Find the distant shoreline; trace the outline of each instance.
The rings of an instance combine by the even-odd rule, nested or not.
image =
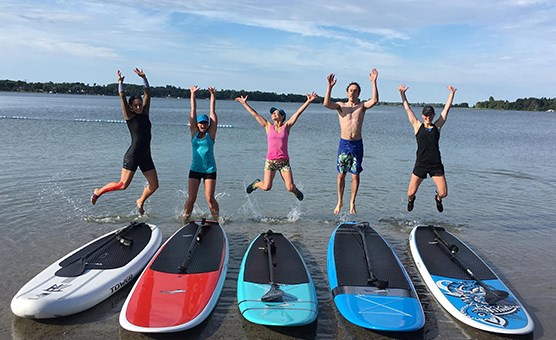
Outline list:
[[[76,82],[71,83],[37,82],[15,81],[16,80],[0,80],[0,92],[16,92],[39,93],[97,95],[118,96],[118,84],[99,85],[95,83],[93,85]],[[488,101],[478,102],[471,106],[467,103],[454,104],[453,107],[506,110],[555,112],[556,108],[556,98],[531,98],[517,99],[514,103],[506,100],[496,100],[491,96]],[[299,94],[279,94],[272,92],[248,91],[243,90],[219,90],[216,94],[216,99],[223,100],[233,100],[237,97],[248,95],[250,101],[287,102],[302,102],[306,101],[306,96]],[[151,93],[152,97],[171,98],[189,98],[189,90],[167,84],[166,86],[151,86]],[[126,84],[128,92],[143,93],[142,85]],[[206,99],[211,96],[207,89],[200,89],[197,93],[197,99]],[[398,106],[401,102],[380,102],[379,105]],[[322,104],[323,98],[319,97],[314,102]],[[346,100],[346,98],[332,98],[333,101],[339,101]],[[443,106],[441,102],[428,105]],[[423,103],[411,103],[419,106],[426,105]]]

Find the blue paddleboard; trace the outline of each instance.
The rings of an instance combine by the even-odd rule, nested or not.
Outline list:
[[[383,238],[365,222],[343,222],[335,229],[330,238],[328,247],[327,262],[328,280],[335,304],[339,312],[350,322],[361,327],[375,330],[404,332],[417,330],[423,327],[425,319],[423,310],[410,279],[398,258]]]
[[[270,326],[299,326],[311,323],[317,318],[317,297],[314,283],[300,254],[290,241],[280,233],[270,231],[260,234],[250,245],[242,260],[238,277],[237,296],[238,306],[243,317],[253,323]]]
[[[515,296],[496,275],[467,245],[443,228],[430,226],[416,226],[410,234],[410,247],[412,256],[424,282],[442,307],[458,320],[468,325],[484,331],[506,334],[526,334],[532,332],[534,328],[534,324],[530,316]]]

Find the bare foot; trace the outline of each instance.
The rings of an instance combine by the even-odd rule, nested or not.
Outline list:
[[[350,214],[356,214],[356,209],[354,204],[350,205]]]
[[[94,205],[95,205],[97,201],[100,196],[98,193],[99,188],[98,190],[98,188],[94,190],[92,195],[90,199],[91,204]]]
[[[144,202],[140,202],[138,199],[136,202],[139,214],[142,215],[144,215],[145,211],[143,206]]]
[[[342,206],[342,203],[338,203],[334,210],[334,214],[340,214]]]
[[[189,222],[191,215],[189,214],[185,214],[183,215],[184,221],[185,223]]]

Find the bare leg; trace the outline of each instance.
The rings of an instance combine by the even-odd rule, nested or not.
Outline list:
[[[184,207],[184,215],[183,215],[185,222],[188,222],[191,216],[192,211],[197,198],[197,195],[201,180],[193,178],[189,178],[188,181],[188,196],[185,202]]]
[[[303,194],[299,190],[294,183],[293,178],[293,174],[291,170],[287,170],[289,171],[281,171],[280,174],[283,180],[287,190],[295,195],[298,200],[303,200]]]
[[[414,174],[412,173],[407,193],[408,197],[408,200],[414,201],[416,193],[417,192],[419,187],[423,181],[425,179],[420,178]]]
[[[355,202],[358,191],[359,185],[359,178],[360,178],[358,174],[352,174],[351,194],[350,207],[350,214],[356,214]]]
[[[448,195],[447,183],[444,175],[440,175],[442,176],[432,176],[432,178],[436,185],[437,189],[437,193],[438,198],[440,201]]]
[[[140,215],[144,215],[144,202],[158,189],[159,185],[156,169],[152,169],[143,173],[144,176],[147,180],[147,185],[144,189],[142,194],[136,202]]]
[[[345,185],[345,180],[346,174],[344,173],[339,173],[337,179],[337,187],[338,201],[336,206],[334,210],[334,214],[340,214],[343,203],[343,197]]]
[[[275,178],[276,171],[266,170],[264,170],[264,177],[263,181],[259,182],[254,185],[255,188],[258,188],[264,191],[266,191],[271,190],[274,178]]]
[[[205,195],[208,205],[210,211],[214,219],[214,220],[218,221],[219,215],[219,205],[217,201],[214,196],[215,192],[216,182],[216,180],[212,179],[205,179],[204,181],[205,191]]]
[[[101,188],[95,188],[91,197],[91,202],[94,206],[97,200],[104,194],[111,191],[118,190],[124,190],[128,187],[132,180],[134,176],[135,172],[127,169],[122,168],[121,173],[121,177],[119,182],[112,182],[108,183]]]

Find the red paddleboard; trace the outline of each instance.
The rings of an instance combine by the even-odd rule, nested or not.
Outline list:
[[[131,331],[148,333],[179,332],[193,327],[205,320],[215,307],[223,287],[227,270],[229,257],[228,242],[225,232],[216,221],[204,221],[191,222],[174,233],[164,244],[142,273],[125,302],[120,315],[120,323],[123,328]]]

